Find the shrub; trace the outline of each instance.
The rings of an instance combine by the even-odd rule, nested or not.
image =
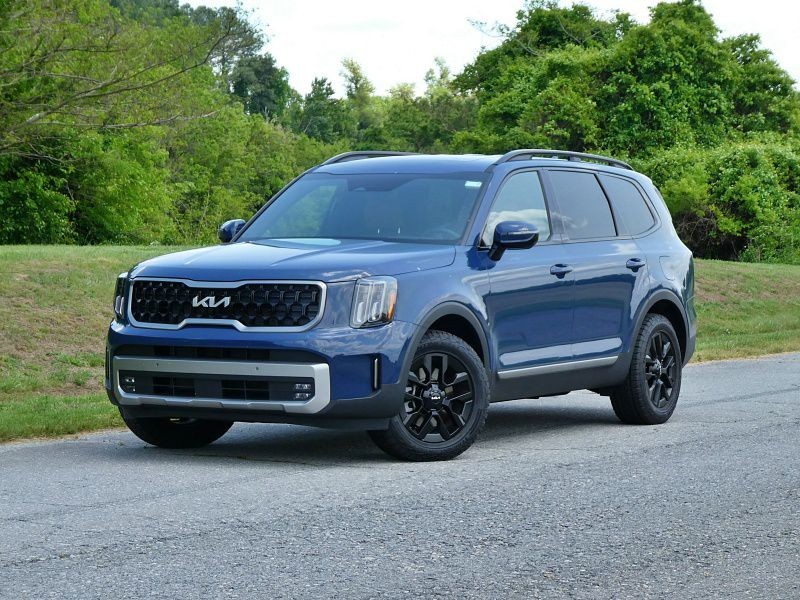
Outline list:
[[[679,234],[698,256],[762,261],[800,263],[800,155],[790,146],[768,138],[746,140],[708,150],[692,147],[678,147],[656,154],[651,158],[638,164],[659,187],[671,211]]]

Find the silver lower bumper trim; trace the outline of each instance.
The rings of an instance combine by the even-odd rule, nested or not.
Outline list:
[[[112,373],[113,391],[120,405],[127,406],[151,405],[156,406],[212,408],[238,410],[281,410],[287,413],[300,414],[315,414],[330,404],[330,377],[328,365],[323,363],[316,364],[265,362],[150,358],[117,356],[112,358]],[[213,398],[144,395],[122,391],[119,376],[120,371],[132,371],[160,373],[220,375],[260,377],[281,377],[314,378],[314,397],[304,401],[281,401],[271,400],[259,401]]]

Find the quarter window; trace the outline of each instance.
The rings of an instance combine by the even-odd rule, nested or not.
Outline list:
[[[620,216],[626,227],[627,231],[630,235],[637,235],[646,231],[654,225],[655,220],[643,196],[634,184],[628,180],[612,176],[600,175],[601,180],[610,197],[616,213]]]
[[[610,207],[599,183],[593,174],[573,171],[550,171],[549,175],[557,196],[559,207],[567,236],[572,240],[612,237],[616,236],[616,231]]]
[[[538,173],[534,171],[525,171],[511,176],[503,185],[497,195],[488,218],[486,226],[481,237],[482,244],[486,246],[491,245],[496,225],[504,221],[522,221],[533,225],[538,229],[539,239],[543,241],[550,237],[550,225],[542,187]]]

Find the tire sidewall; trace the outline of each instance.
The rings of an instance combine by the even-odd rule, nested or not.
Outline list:
[[[641,369],[642,374],[637,395],[640,397],[639,409],[650,417],[653,422],[666,422],[675,410],[680,392],[682,381],[682,355],[680,345],[673,327],[666,318],[658,318],[649,322],[640,339],[641,345],[638,349],[635,357],[637,369]],[[659,332],[665,333],[669,338],[671,344],[675,351],[676,363],[675,380],[670,401],[665,407],[659,409],[652,403],[644,374],[645,368],[645,356],[652,336]]]

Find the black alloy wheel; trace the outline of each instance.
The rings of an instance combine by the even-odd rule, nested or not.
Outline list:
[[[651,336],[645,360],[645,375],[650,401],[657,409],[662,409],[668,405],[671,399],[675,384],[677,365],[677,359],[673,345],[667,334],[662,331],[655,331]]]
[[[448,332],[433,330],[425,334],[417,347],[409,368],[403,401],[396,416],[390,419],[387,430],[370,431],[369,435],[380,448],[390,455],[404,460],[421,461],[447,460],[459,455],[473,444],[486,420],[490,398],[489,380],[485,366],[472,347],[462,339]]]
[[[630,424],[661,424],[669,420],[676,407],[680,391],[682,374],[682,357],[681,350],[675,330],[671,322],[664,315],[650,314],[645,318],[634,345],[628,373],[625,381],[610,390],[611,403],[615,413],[622,422]]]
[[[470,376],[464,364],[453,355],[443,352],[431,352],[415,358],[407,381],[404,404],[405,412],[403,424],[410,433],[418,439],[430,443],[448,441],[463,431],[473,409],[474,387]]]

